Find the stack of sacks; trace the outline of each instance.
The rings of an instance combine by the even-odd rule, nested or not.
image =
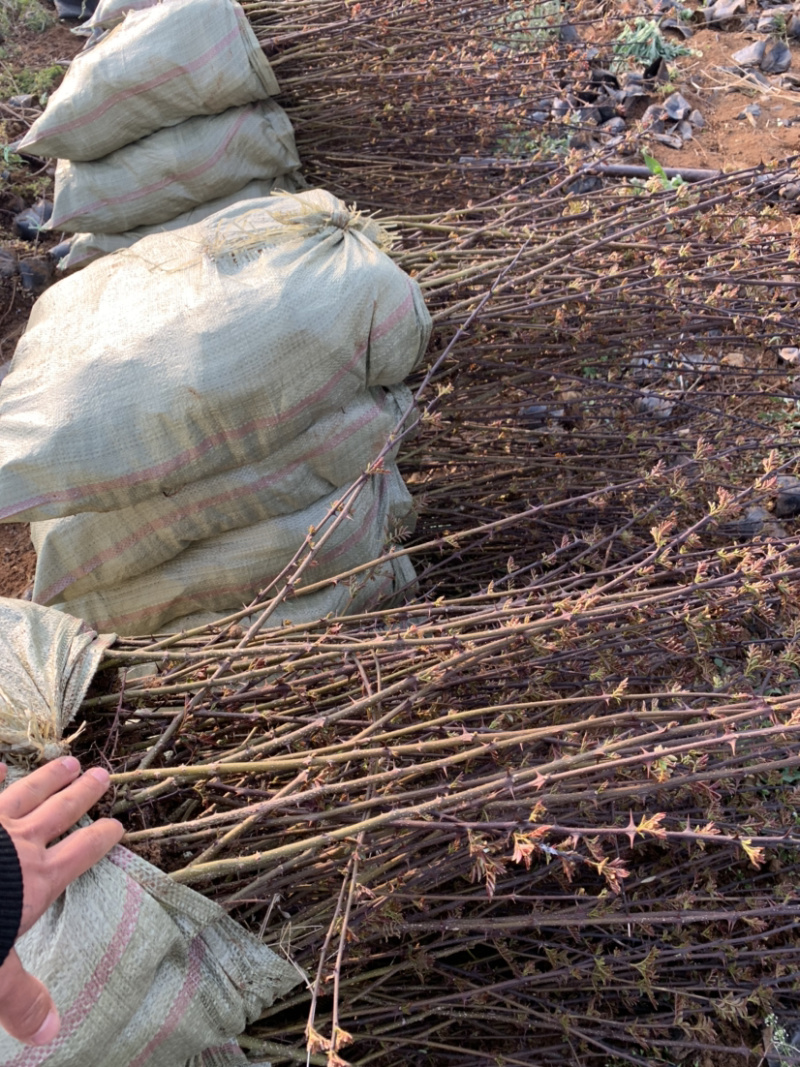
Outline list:
[[[191,613],[238,611],[291,561],[311,527],[318,527],[349,485],[368,467],[411,406],[410,393],[400,384],[419,362],[427,345],[431,322],[418,288],[379,248],[384,236],[376,223],[352,213],[328,192],[314,190],[239,203],[179,232],[155,233],[61,281],[39,299],[0,391],[0,521],[30,521],[39,553],[34,599],[77,615],[101,631],[149,633]],[[390,457],[374,472],[304,578],[308,585],[375,561],[397,526],[413,527],[411,500]],[[355,583],[344,582],[281,606],[276,622],[364,609],[409,585],[414,573],[406,561],[383,562]]]
[[[209,216],[237,199],[268,194],[276,185],[291,192],[299,188],[299,161],[290,120],[271,97],[278,93],[277,81],[240,6],[232,0],[174,0],[129,13],[96,44],[75,59],[59,89],[19,146],[43,156],[58,156],[51,230],[81,234],[64,266],[72,267],[134,242],[153,228],[179,227],[196,222],[201,204]]]

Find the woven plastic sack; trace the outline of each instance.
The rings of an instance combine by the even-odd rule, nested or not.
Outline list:
[[[149,237],[60,281],[38,299],[0,391],[0,519],[22,521],[121,508],[265,457],[368,388],[401,383],[424,355],[431,323],[419,289],[369,237],[381,240],[382,232],[373,221],[359,217],[325,191],[313,190],[234,206],[192,227]]]
[[[307,594],[301,593],[290,596],[264,618],[255,613],[239,620],[239,626],[246,630],[257,621],[261,629],[275,628],[285,626],[306,626],[315,621],[329,617],[340,618],[373,611],[377,608],[388,609],[406,601],[416,585],[416,577],[413,566],[407,556],[401,556],[388,560],[382,560],[369,570],[344,581]],[[231,601],[225,610],[217,612],[198,612],[171,621],[163,627],[163,633],[177,633],[198,627],[212,627],[231,614],[241,610],[241,603]]]
[[[89,513],[31,524],[31,535],[38,555],[33,600],[50,605],[98,589],[107,588],[152,569],[188,548],[194,542],[306,508],[338,487],[352,483],[376,457],[412,402],[410,391],[400,385],[387,392],[380,387],[356,399],[345,409],[326,417],[265,460],[193,484],[168,497],[161,495],[127,509],[103,513]]]
[[[25,968],[47,985],[61,1014],[61,1031],[51,1046],[31,1049],[0,1031],[0,1061],[7,1067],[98,1067],[117,1063],[126,1067],[236,1067],[247,1062],[234,1039],[267,1006],[297,983],[295,970],[237,925],[222,909],[119,846],[72,885],[15,945]],[[72,719],[111,636],[98,637],[71,616],[20,601],[0,599],[0,752],[11,766],[10,778],[20,778],[32,762],[62,753],[61,733]]]
[[[0,598],[0,752],[2,758],[50,760],[69,751],[62,739],[67,726],[73,718],[105,650],[114,640],[113,634],[99,637],[80,621],[51,610],[14,599]]]
[[[212,115],[278,94],[277,81],[240,6],[231,0],[171,0],[139,12],[131,12],[118,27],[73,61],[63,81],[21,143],[20,148],[40,155],[80,161],[99,159],[162,128],[172,126],[199,115]]]
[[[254,179],[271,179],[300,168],[291,122],[282,108],[271,100],[232,109],[218,115],[194,118],[155,133],[93,162],[58,161],[56,172],[53,213],[46,228],[66,232],[90,230],[113,233],[164,222],[210,200],[235,193]]]
[[[82,619],[97,629],[110,629],[127,634],[151,633],[171,620],[198,611],[214,611],[244,607],[290,563],[312,526],[318,529],[331,508],[341,499],[342,491],[338,489],[302,511],[278,517],[199,542],[160,566],[115,586],[72,598],[58,607]],[[413,528],[412,501],[394,464],[389,464],[386,473],[373,475],[348,510],[348,515],[318,551],[312,567],[307,568],[297,584],[299,588],[343,573],[379,558],[397,527]],[[336,595],[328,607],[323,598],[321,616],[335,611]],[[387,588],[387,596],[395,590]]]
[[[87,265],[94,260],[111,253],[129,247],[150,234],[176,230],[192,225],[229,206],[248,200],[266,197],[274,190],[297,192],[303,185],[298,175],[284,174],[279,178],[262,181],[253,181],[234,193],[202,204],[169,220],[153,226],[140,227],[118,234],[90,233],[78,233],[71,242],[69,252],[61,259],[59,266],[62,271],[71,271]]]
[[[90,19],[86,21],[85,26],[89,28],[110,28],[120,23],[129,11],[140,11],[153,6],[159,0],[100,0]],[[161,2],[172,2],[172,0],[161,0]]]

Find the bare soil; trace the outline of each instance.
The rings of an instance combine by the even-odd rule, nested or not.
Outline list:
[[[771,76],[772,88],[761,91],[724,68],[734,66],[731,55],[765,35],[703,29],[697,32],[685,43],[700,55],[681,57],[672,64],[679,72],[675,85],[692,105],[702,112],[708,125],[680,150],[673,150],[659,143],[658,157],[662,165],[695,167],[733,171],[788,157],[800,151],[800,126],[786,123],[800,123],[800,93],[780,88],[780,76]],[[789,40],[793,58],[791,70],[800,74],[800,41]],[[760,105],[761,114],[755,118],[741,117],[746,106],[753,103]]]
[[[2,524],[0,528],[0,594],[9,597],[21,597],[32,583],[35,569],[36,557],[31,541],[28,524]]]

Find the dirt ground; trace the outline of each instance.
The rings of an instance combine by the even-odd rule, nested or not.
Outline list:
[[[677,167],[683,166],[731,171],[746,168],[796,154],[800,148],[800,93],[779,87],[780,76],[771,76],[772,88],[761,92],[724,68],[734,66],[730,55],[764,36],[737,32],[703,29],[698,31],[685,43],[701,55],[680,57],[673,65],[680,72],[676,85],[691,104],[702,112],[708,125],[680,150],[673,150],[662,144],[658,144],[658,158],[662,165]],[[792,70],[800,74],[800,42],[792,39],[789,43],[793,54]],[[738,117],[751,102],[759,104],[762,114],[753,119]]]
[[[32,583],[35,569],[36,556],[30,538],[29,528],[27,524],[4,524],[0,529],[0,569],[2,573],[2,595],[12,597],[21,597]]]

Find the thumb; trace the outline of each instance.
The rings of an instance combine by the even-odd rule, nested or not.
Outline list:
[[[24,970],[16,951],[12,950],[0,968],[0,1024],[13,1038],[30,1045],[46,1045],[53,1041],[59,1031],[61,1021],[48,991],[42,983]]]

